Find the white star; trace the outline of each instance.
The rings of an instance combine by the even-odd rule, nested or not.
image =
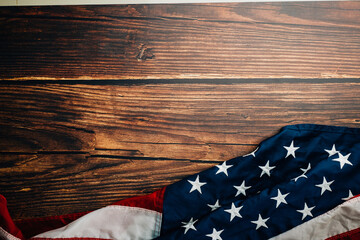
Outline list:
[[[296,182],[299,178],[304,177],[302,178],[307,178],[307,176],[305,175],[311,168],[311,164],[309,163],[307,168],[306,169],[302,168],[299,169],[304,172],[299,176],[295,178],[291,179],[294,180]]]
[[[186,234],[189,229],[192,229],[196,231],[198,230],[194,227],[194,224],[199,220],[195,220],[195,222],[192,217],[189,222],[185,223],[187,222],[183,222],[181,223],[186,225],[181,226],[185,228],[185,230],[184,234]]]
[[[242,217],[239,212],[242,208],[244,206],[241,206],[237,208],[236,208],[234,203],[232,203],[231,208],[223,211],[227,212],[231,214],[230,218],[230,222],[236,217],[242,218]]]
[[[196,190],[201,194],[202,194],[201,189],[202,186],[206,184],[206,182],[201,182],[199,181],[199,177],[198,175],[195,181],[188,180],[188,181],[192,186],[192,187],[189,193],[194,192],[192,191]]]
[[[297,210],[297,212],[299,212],[303,214],[302,219],[302,220],[307,216],[311,216],[311,217],[313,216],[311,212],[311,211],[314,207],[309,208],[305,202],[304,207],[304,209],[302,210]]]
[[[269,159],[266,164],[267,165],[261,166],[259,166],[260,170],[261,168],[262,170],[260,177],[262,177],[265,172],[269,177],[270,175],[270,171],[276,167],[274,166],[269,166]]]
[[[276,197],[272,197],[271,199],[276,200],[276,208],[278,208],[278,206],[282,203],[287,204],[286,199],[285,201],[285,197],[290,193],[282,194],[279,189],[278,190],[278,195]]]
[[[269,228],[268,227],[266,224],[266,221],[270,220],[268,219],[270,218],[262,219],[262,218],[260,214],[259,215],[258,220],[254,221],[250,221],[255,224],[256,224],[256,230],[261,227]]]
[[[239,195],[240,193],[244,195],[245,197],[246,195],[246,190],[252,187],[250,186],[245,186],[245,179],[240,186],[234,186],[234,188],[236,188],[238,190],[235,196],[235,197]]]
[[[299,150],[299,147],[294,147],[294,141],[292,141],[290,146],[289,147],[285,146],[282,146],[287,150],[287,154],[285,158],[286,158],[291,155],[295,158],[295,152],[298,148]]]
[[[309,163],[307,168],[306,169],[302,168],[300,168],[303,172],[303,174],[306,174],[311,168],[311,164]]]
[[[207,204],[211,209],[211,211],[215,211],[217,209],[221,207],[219,203],[219,201],[218,199],[214,205]]]
[[[254,151],[248,154],[242,156],[245,157],[252,155],[254,157],[255,157],[255,153],[259,148],[258,146]]]
[[[217,172],[216,173],[216,174],[223,173],[227,176],[228,176],[228,174],[227,170],[234,165],[226,165],[226,161],[225,161],[220,165],[215,166],[219,168]]]
[[[344,198],[341,199],[345,201],[346,201],[354,197],[354,196],[351,190],[349,190],[349,194],[348,197]]]
[[[320,188],[321,188],[321,195],[327,190],[331,192],[332,191],[330,187],[330,186],[334,181],[334,180],[330,182],[327,182],[326,178],[324,176],[323,178],[323,182],[322,184],[314,185],[316,186]]]
[[[331,150],[323,149],[330,155],[327,157],[330,157],[338,153],[338,150],[337,152],[336,148],[334,143]]]
[[[291,179],[294,180],[296,182],[299,178],[304,177],[302,178],[307,178],[307,176],[303,174],[299,175],[298,177]]]
[[[350,153],[345,156],[343,156],[339,151],[338,153],[339,157],[335,159],[333,159],[333,161],[337,161],[341,164],[340,165],[341,170],[345,164],[348,164],[352,166],[353,165],[348,159],[351,154],[352,153]]]
[[[213,230],[214,231],[210,234],[205,235],[212,238],[212,240],[222,240],[221,236],[220,235],[224,230],[217,231],[214,227]]]

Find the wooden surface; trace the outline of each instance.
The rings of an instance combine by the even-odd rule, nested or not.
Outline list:
[[[253,78],[358,78],[360,63],[360,2],[293,2],[289,3],[234,3],[210,4],[105,6],[61,7],[9,7],[0,9],[1,31],[0,39],[1,79],[138,79]]]
[[[250,152],[262,140],[277,133],[281,127],[289,124],[310,123],[358,127],[360,120],[360,2],[299,2],[295,3],[242,3],[212,4],[37,7],[0,7],[0,192],[7,198],[10,211],[14,219],[21,219],[93,210],[124,198],[148,193],[228,159]]]

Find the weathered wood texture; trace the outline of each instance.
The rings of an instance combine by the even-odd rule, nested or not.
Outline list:
[[[14,7],[0,8],[0,79],[16,80],[39,79],[112,79],[236,78],[360,78],[360,2],[349,2],[246,3],[161,5],[76,6],[54,7]]]
[[[186,176],[208,168],[221,161],[244,154],[255,148],[260,141],[274,134],[285,124],[310,123],[341,125],[353,127],[359,126],[360,116],[360,85],[357,81],[342,83],[316,83],[292,82],[274,83],[194,84],[153,84],[122,86],[123,85],[43,84],[26,86],[10,84],[1,86],[0,91],[0,157],[0,190],[8,198],[10,211],[16,219],[74,212],[96,209],[119,199],[151,192]]]
[[[284,125],[300,123],[314,123],[358,127],[360,117],[360,2],[300,2],[296,3],[244,3],[161,5],[139,5],[0,8],[0,191],[7,197],[10,211],[15,219],[20,219],[85,211],[95,209],[123,198],[149,193],[186,176],[203,170],[219,162],[250,152],[262,140],[274,134]]]

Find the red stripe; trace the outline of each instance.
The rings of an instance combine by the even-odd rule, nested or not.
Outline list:
[[[328,238],[325,240],[360,240],[360,228],[358,228],[335,236]]]
[[[1,227],[7,232],[18,238],[23,239],[25,239],[21,232],[18,228],[14,223],[8,211],[7,207],[7,203],[6,198],[2,195],[0,193],[0,227]]]
[[[20,228],[24,236],[27,238],[37,235],[41,233],[62,227],[79,218],[85,215],[90,212],[85,212],[81,213],[76,213],[64,215],[47,217],[37,218],[31,219],[27,219],[15,221],[16,225]]]
[[[120,205],[125,206],[138,207],[156,211],[162,213],[163,209],[163,200],[166,187],[163,188],[148,195],[135,197],[119,201],[113,204],[114,205]]]

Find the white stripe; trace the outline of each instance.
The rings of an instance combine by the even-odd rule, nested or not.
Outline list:
[[[17,4],[16,0],[1,0],[0,2],[0,6],[16,6]]]
[[[155,211],[134,207],[111,205],[95,211],[88,214],[61,228],[46,232],[35,236],[34,239],[39,238],[93,238],[131,240],[137,240],[152,239],[158,237],[160,233],[162,214]]]
[[[290,230],[270,239],[271,240],[323,240],[330,237],[335,236],[342,233],[356,229],[360,227],[360,197],[349,200],[330,211],[325,213],[302,224]]]
[[[0,239],[9,240],[20,240],[20,239],[14,236],[6,231],[1,227],[0,228]]]
[[[101,4],[99,5],[112,4],[157,4],[180,3],[205,3],[238,2],[281,2],[310,1],[314,0],[212,0],[214,1],[208,0],[103,0],[105,1],[97,0],[51,0],[53,1],[47,0],[13,0],[15,1],[7,0],[0,0],[0,6],[29,6],[52,5],[96,5]],[[322,1],[330,1],[328,0],[319,0]],[[337,0],[329,0],[332,1],[339,1]],[[342,1],[347,1],[345,0],[339,0]]]

